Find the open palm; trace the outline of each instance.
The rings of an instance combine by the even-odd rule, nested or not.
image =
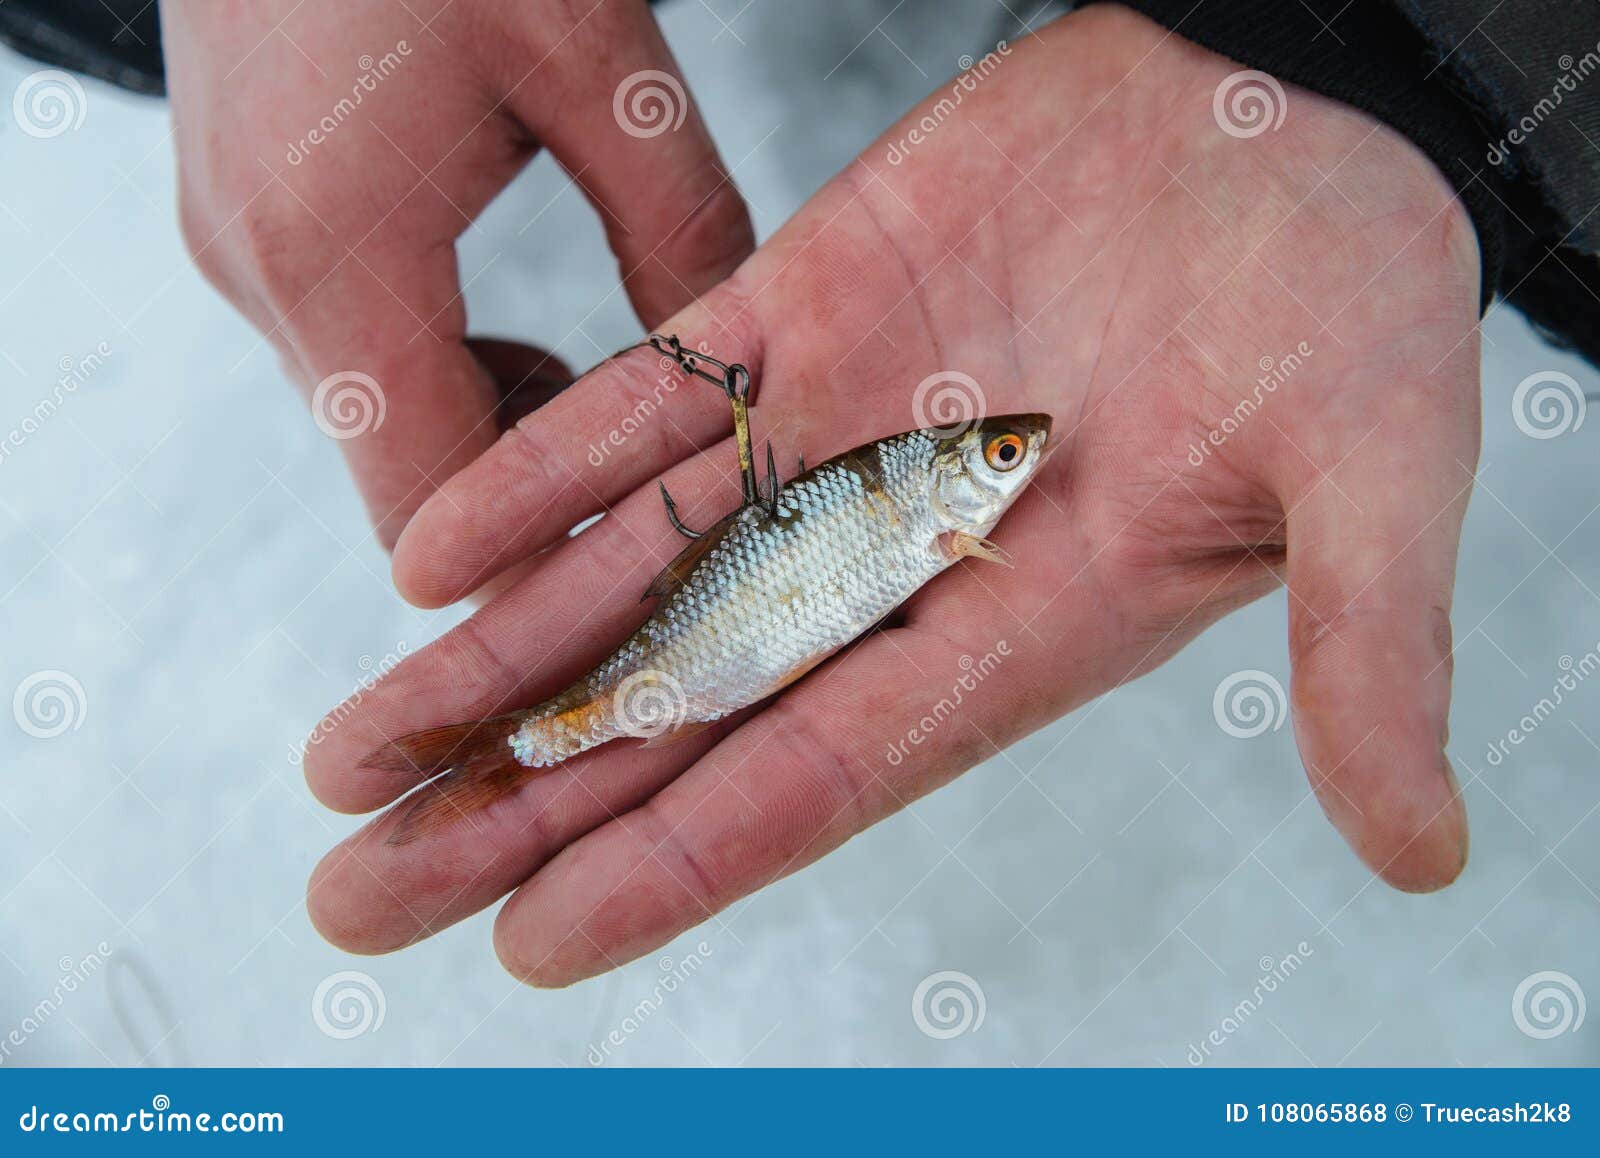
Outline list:
[[[930,584],[893,620],[762,708],[665,749],[614,743],[528,783],[517,795],[427,840],[391,846],[389,814],[331,851],[311,882],[313,919],[335,943],[369,953],[406,945],[515,891],[497,921],[496,948],[512,973],[536,984],[566,984],[642,955],[736,899],[800,867],[1067,710],[1156,666],[1221,615],[1288,581],[1295,732],[1319,801],[1362,858],[1393,885],[1422,891],[1449,883],[1465,863],[1466,821],[1444,751],[1451,671],[1449,609],[1458,534],[1477,454],[1477,253],[1468,218],[1419,151],[1359,113],[1300,91],[1261,90],[1282,125],[1248,123],[1235,67],[1120,9],[1094,8],[1061,20],[934,95],[820,192],[731,278],[662,327],[755,373],[754,427],[787,465],[950,416],[945,406],[975,397],[989,413],[1048,411],[1056,420],[1050,462],[995,532],[1015,569],[969,560]],[[401,591],[421,605],[443,606],[514,568],[515,579],[469,621],[402,665],[307,752],[307,776],[320,799],[346,812],[382,807],[415,783],[361,761],[396,735],[536,704],[605,656],[640,620],[639,593],[681,544],[662,511],[655,480],[664,478],[689,525],[707,525],[739,501],[727,407],[714,387],[684,383],[644,349],[607,364],[527,418],[440,490],[404,531],[393,564]],[[954,714],[933,710],[965,676],[972,685]],[[568,540],[570,527],[603,510],[605,519]]]

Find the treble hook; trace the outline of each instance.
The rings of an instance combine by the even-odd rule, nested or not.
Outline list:
[[[664,483],[657,481],[665,505],[668,518],[675,530],[692,541],[700,538],[702,533],[693,531],[683,523],[677,513],[676,505],[667,490]]]
[[[651,334],[647,340],[652,348],[669,358],[686,374],[717,384],[728,398],[733,414],[741,479],[743,506],[755,505],[762,498],[756,478],[747,408],[753,394],[753,379],[746,367],[739,363],[728,364],[706,354],[685,350],[676,335]],[[679,532],[693,540],[700,535],[686,527],[677,516],[675,507],[663,484],[662,490],[670,521]],[[714,374],[702,368],[702,364],[713,367],[721,373]]]
[[[769,516],[775,519],[778,517],[778,504],[779,482],[771,440],[769,439],[767,446],[767,470],[768,484],[767,501]]]
[[[744,505],[755,505],[760,498],[756,477],[747,409],[753,397],[753,380],[747,368],[739,363],[728,364],[706,354],[684,349],[677,335],[651,334],[647,340],[652,348],[674,361],[683,372],[720,386],[729,400],[733,414]],[[721,374],[714,374],[702,368],[702,363],[717,369]]]

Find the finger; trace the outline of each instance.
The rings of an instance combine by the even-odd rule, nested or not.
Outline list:
[[[499,398],[494,414],[498,430],[501,434],[554,398],[577,379],[562,360],[541,348],[510,340],[468,337],[466,344],[493,381]],[[534,559],[528,559],[500,573],[470,593],[469,603],[480,607],[531,574]]]
[[[512,974],[535,985],[566,985],[647,953],[743,896],[809,864],[864,828],[944,783],[1099,690],[1112,678],[1110,627],[1093,599],[1048,602],[1054,591],[1032,591],[1014,573],[967,562],[940,577],[912,606],[905,626],[873,633],[793,687],[645,804],[563,849],[508,900],[496,922],[496,949]],[[1040,522],[1026,495],[1006,518],[1021,543]],[[1038,620],[1038,635],[1022,625],[1048,606],[1057,613]],[[1060,658],[1069,639],[1076,662],[1064,672]],[[960,703],[952,708],[952,689],[960,685]]]
[[[905,677],[910,663],[955,677],[957,657],[948,643],[931,632],[897,628],[874,634],[843,662],[825,666],[742,727],[648,802],[568,846],[510,897],[496,921],[495,942],[500,959],[515,977],[540,987],[570,984],[648,953],[745,895],[811,863],[859,832],[992,753],[985,738],[973,727],[942,727],[909,763],[891,767],[884,758],[886,727],[906,732],[929,708]]]
[[[509,567],[554,542],[580,522],[598,513],[731,430],[728,400],[715,385],[689,378],[656,352],[644,347],[610,360],[521,421],[477,460],[444,483],[438,495],[421,509],[396,547],[393,572],[400,594],[418,606],[437,607],[458,600]],[[675,316],[665,329],[681,335],[686,345],[709,339],[727,361],[742,361],[759,374],[756,327],[746,314],[728,330],[719,329],[714,317],[735,290],[728,284]]]
[[[487,907],[526,879],[562,847],[598,826],[635,808],[703,754],[722,733],[711,731],[667,748],[651,750],[637,744],[617,743],[586,755],[529,782],[507,803],[464,819],[458,827],[417,844],[388,844],[406,806],[392,810],[340,843],[321,859],[308,884],[307,903],[312,922],[325,938],[346,952],[383,953],[417,942]]]
[[[314,729],[303,761],[309,786],[322,803],[341,812],[364,812],[388,804],[417,784],[413,776],[365,764],[366,758],[398,737],[427,728],[487,718],[539,703],[600,662],[648,614],[639,597],[659,571],[683,548],[684,540],[669,524],[658,492],[643,488],[617,505],[609,516],[532,560],[529,576],[441,638],[405,660],[374,685],[336,707]],[[739,502],[731,439],[676,467],[666,478],[684,519],[706,526]]]
[[[355,108],[340,133],[310,154],[292,154],[287,165],[266,159],[201,117],[203,91],[190,92],[186,160],[186,236],[203,271],[226,288],[292,363],[321,430],[339,441],[384,544],[391,546],[405,522],[441,479],[480,454],[495,438],[493,384],[463,343],[466,319],[453,240],[526,161],[527,149],[509,141],[506,121],[486,117],[485,92],[449,68],[438,40],[417,45],[417,67],[430,70],[428,107],[420,117],[404,86],[381,86]],[[266,48],[237,79],[258,96],[282,84],[286,51],[299,67],[301,54],[281,44]],[[262,125],[292,117],[292,102],[262,110]],[[189,79],[223,89],[231,87],[218,73]]]
[[[1308,774],[1324,811],[1365,863],[1386,881],[1408,891],[1431,891],[1452,882],[1463,869],[1468,851],[1467,822],[1456,779],[1445,752],[1452,671],[1450,610],[1461,523],[1470,493],[1477,422],[1456,422],[1438,412],[1438,395],[1398,383],[1393,390],[1411,397],[1379,420],[1326,476],[1310,470],[1287,505],[1291,652],[1295,732]]]
[[[557,48],[545,49],[550,33],[541,9],[527,8],[523,32],[533,51],[549,55],[549,64],[519,75],[507,98],[509,106],[562,164],[599,212],[634,308],[646,326],[653,326],[728,277],[754,248],[754,235],[747,210],[723,163],[645,0],[625,0],[591,9]]]
[[[362,766],[363,757],[394,736],[426,727],[496,714],[534,702],[557,690],[603,657],[642,616],[637,593],[682,541],[668,526],[657,496],[642,492],[577,539],[541,556],[527,580],[327,718],[306,753],[306,775],[319,800],[346,811],[380,807],[416,785],[412,777]],[[314,873],[308,900],[315,923],[332,942],[356,952],[387,951],[422,938],[486,906],[520,883],[556,851],[600,823],[637,805],[711,746],[725,727],[659,751],[624,742],[605,746],[527,784],[503,802],[425,840],[396,846],[386,842],[408,805],[403,804],[332,849]],[[721,445],[716,452],[682,465],[670,478],[686,511],[707,519],[737,491],[724,461],[733,448]]]

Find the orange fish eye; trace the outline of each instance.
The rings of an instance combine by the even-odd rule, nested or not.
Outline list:
[[[1000,472],[1009,472],[1023,461],[1025,446],[1023,440],[1013,432],[994,436],[986,445],[984,451],[985,460],[989,467]]]

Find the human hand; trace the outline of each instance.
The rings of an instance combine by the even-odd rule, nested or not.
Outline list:
[[[571,376],[549,355],[501,342],[469,346],[454,241],[540,147],[548,147],[599,211],[634,308],[647,326],[659,321],[723,279],[747,254],[754,241],[744,204],[728,178],[644,0],[575,6],[555,0],[429,0],[404,6],[381,0],[307,6],[287,0],[175,0],[162,6],[163,33],[180,166],[180,214],[187,245],[203,272],[272,343],[307,395],[330,375],[354,370],[373,379],[383,394],[384,422],[372,427],[374,398],[318,398],[319,422],[342,432],[361,422],[364,434],[340,442],[386,547],[439,483],[493,444],[507,414],[524,413],[569,382]]]
[[[392,812],[340,844],[316,870],[308,899],[315,923],[334,943],[362,953],[396,949],[514,892],[497,919],[495,945],[510,972],[537,985],[568,984],[644,954],[737,899],[798,868],[1062,713],[1153,668],[1223,614],[1288,581],[1295,732],[1317,799],[1363,860],[1394,886],[1424,892],[1452,881],[1466,859],[1466,819],[1446,756],[1452,573],[1478,447],[1478,259],[1471,225],[1443,179],[1412,145],[1355,110],[1291,89],[1281,129],[1246,138],[1223,132],[1212,99],[1236,67],[1121,9],[1088,8],[1016,46],[955,105],[942,88],[822,191],[728,281],[661,327],[751,368],[760,390],[752,420],[785,462],[811,460],[934,419],[913,400],[928,376],[958,370],[980,384],[988,413],[1050,411],[1057,434],[1051,460],[993,534],[1017,562],[1011,571],[968,560],[921,590],[897,622],[870,635],[759,710],[665,749],[616,742],[528,783],[517,795],[435,837],[391,846]],[[418,513],[395,551],[396,580],[413,602],[439,607],[542,550],[520,582],[368,692],[306,757],[310,786],[331,808],[363,812],[391,802],[414,783],[361,761],[403,733],[531,706],[605,657],[639,620],[638,593],[678,547],[654,487],[663,477],[689,524],[706,524],[737,502],[726,402],[714,388],[690,384],[663,399],[654,356],[637,351],[602,367],[521,423]],[[974,658],[1005,639],[1009,654],[940,726],[906,742]],[[593,465],[590,448],[637,424],[637,431]],[[569,541],[566,529],[604,507],[608,517]],[[924,117],[936,126],[917,143],[906,135]]]

